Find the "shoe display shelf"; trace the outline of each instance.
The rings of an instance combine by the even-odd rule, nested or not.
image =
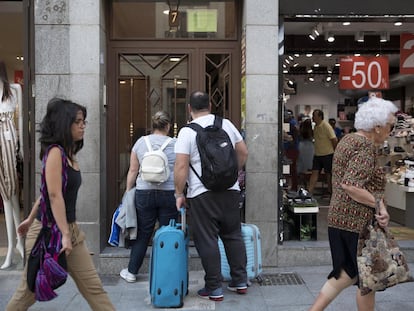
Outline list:
[[[413,150],[414,144],[414,118],[405,114],[399,114],[397,118],[393,131],[387,140],[388,144],[388,149],[383,147],[380,153],[380,165],[387,167],[387,182],[385,191],[385,195],[391,220],[414,229],[414,178],[409,184],[406,173],[411,169],[409,163],[414,163],[414,154]]]

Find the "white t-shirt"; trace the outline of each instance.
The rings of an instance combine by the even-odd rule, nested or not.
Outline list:
[[[175,153],[190,155],[190,163],[201,177],[201,163],[196,141],[196,132],[192,129],[188,127],[184,127],[180,129],[175,146]],[[187,198],[193,198],[209,190],[205,188],[201,181],[195,174],[191,168],[189,168],[188,185]],[[223,119],[222,127],[227,133],[233,145],[243,140],[242,136],[234,125],[228,119]],[[203,127],[205,127],[213,124],[215,116],[212,114],[208,114],[208,115],[200,117],[191,122],[197,123]],[[229,189],[236,190],[241,190],[237,180],[236,183]]]
[[[174,145],[176,140],[174,137],[169,143],[163,150],[166,155],[168,159],[170,174],[168,180],[160,184],[150,183],[143,180],[142,179],[139,173],[136,180],[136,189],[141,190],[174,190],[174,168],[175,160]],[[132,150],[137,156],[140,164],[142,163],[143,157],[148,150],[145,142],[144,135],[137,140],[132,149]],[[169,137],[164,135],[150,134],[149,137],[150,142],[152,146],[153,150],[158,150],[162,145]]]

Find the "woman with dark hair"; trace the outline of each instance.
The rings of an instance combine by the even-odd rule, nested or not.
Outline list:
[[[15,240],[16,230],[20,223],[19,184],[19,180],[16,165],[16,158],[19,148],[19,143],[22,148],[22,139],[23,135],[22,126],[22,103],[21,88],[20,84],[9,84],[5,62],[0,60],[0,164],[0,192],[3,202],[7,234],[8,245],[8,249],[5,260],[0,269],[8,269],[12,264],[12,259],[14,251],[13,245]],[[24,241],[18,235],[16,247],[23,259],[24,253]],[[19,123],[18,130],[18,135],[16,130],[15,117]],[[20,113],[16,116],[16,112]]]
[[[80,168],[76,156],[77,152],[83,147],[83,139],[87,122],[86,117],[86,108],[80,105],[67,100],[55,98],[48,103],[46,114],[40,125],[40,136],[39,140],[41,145],[40,157],[44,163],[44,177],[47,195],[41,195],[35,204],[30,214],[18,227],[18,233],[22,236],[26,235],[26,259],[29,255],[42,226],[39,205],[46,204],[47,210],[51,212],[62,235],[61,248],[60,253],[65,253],[67,262],[67,270],[75,282],[80,292],[89,304],[92,310],[115,310],[107,294],[104,290],[102,284],[94,266],[90,253],[85,244],[85,234],[81,231],[76,222],[76,205],[78,190],[81,184],[81,177]],[[19,286],[9,303],[6,309],[10,311],[26,310],[35,303],[35,294],[29,290],[27,283],[27,266],[26,264]],[[67,176],[66,191],[62,190],[64,175],[65,170]],[[64,164],[65,158],[67,162],[66,170]]]
[[[169,115],[163,111],[158,111],[152,118],[152,134],[140,137],[133,146],[130,158],[130,164],[127,178],[126,193],[131,189],[135,188],[135,206],[137,214],[138,231],[137,238],[132,245],[128,267],[121,270],[120,275],[124,280],[131,283],[136,281],[136,277],[144,259],[149,241],[152,235],[157,219],[160,226],[164,225],[168,225],[170,219],[177,219],[178,213],[175,206],[174,187],[174,172],[175,155],[174,150],[175,142],[175,138],[168,137],[171,126],[171,121]],[[167,180],[161,183],[157,183],[145,181],[140,170],[140,166],[143,162],[143,158],[148,149],[146,139],[151,146],[153,150],[158,150],[162,145],[166,146],[163,150],[167,157],[170,174]]]

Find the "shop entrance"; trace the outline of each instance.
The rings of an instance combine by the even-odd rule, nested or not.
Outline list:
[[[413,79],[406,75],[400,73],[400,36],[413,30],[413,20],[408,18],[401,21],[398,16],[377,18],[363,16],[343,17],[330,16],[298,17],[286,16],[283,21],[285,33],[285,47],[281,62],[283,70],[282,83],[284,113],[280,113],[284,118],[286,132],[291,131],[289,123],[294,124],[299,128],[301,123],[312,115],[312,111],[316,109],[322,110],[325,120],[333,119],[333,125],[339,133],[338,139],[354,130],[354,120],[359,101],[368,95],[369,88],[348,88],[340,86],[340,60],[344,57],[386,58],[388,63],[389,88],[372,89],[385,99],[393,101],[401,110],[412,116],[413,104],[411,97],[413,86]],[[284,231],[281,240],[301,240],[304,231],[312,231],[311,239],[320,241],[328,240],[326,217],[330,201],[326,175],[322,172],[314,188],[313,200],[302,200],[282,202],[283,212],[280,216],[280,228]],[[300,164],[282,176],[287,179],[287,188],[282,191],[296,190],[302,188],[309,189],[309,179],[312,167],[313,150],[305,149],[306,140],[299,131],[296,145],[289,144],[285,137],[284,152],[286,156],[283,164],[291,168],[295,161]],[[397,202],[395,211],[390,207],[391,220],[396,222],[399,230],[401,224],[405,224],[401,210],[406,209]],[[401,146],[404,151],[409,150],[405,141],[394,136],[387,139],[392,146]],[[393,163],[391,157],[382,157],[381,161]],[[402,159],[408,154],[400,151],[396,156]],[[289,152],[296,148],[300,155]],[[302,205],[306,205],[306,209],[294,208]],[[396,185],[388,183],[387,190]],[[294,184],[294,176],[299,179]],[[403,193],[394,191],[403,197]]]
[[[240,94],[237,75],[238,59],[238,49],[224,47],[220,49],[201,48],[192,46],[189,42],[189,49],[179,49],[173,48],[160,50],[156,49],[120,49],[113,53],[112,72],[112,80],[109,97],[111,101],[107,104],[108,118],[108,219],[110,219],[113,212],[119,203],[125,190],[131,148],[138,138],[151,132],[151,116],[160,109],[170,113],[173,123],[170,135],[175,137],[182,126],[189,122],[189,116],[186,103],[190,93],[195,90],[202,90],[209,93],[212,103],[212,112],[239,122],[240,107],[234,107],[231,103],[239,103]]]

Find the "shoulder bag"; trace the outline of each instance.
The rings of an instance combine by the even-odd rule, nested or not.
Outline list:
[[[359,276],[359,287],[362,295],[366,295],[372,291],[381,291],[400,283],[414,281],[409,272],[409,268],[405,257],[394,238],[387,228],[381,228],[374,217],[374,218],[363,231],[359,236],[357,256],[357,261]],[[378,204],[375,212],[378,213]]]
[[[42,161],[41,190],[41,198],[39,207],[41,215],[42,228],[30,253],[27,264],[27,283],[30,290],[35,293],[36,300],[41,301],[49,301],[57,296],[54,290],[64,284],[67,278],[67,266],[65,252],[59,254],[61,247],[61,240],[62,236],[60,232],[50,209],[48,211],[46,202],[49,202],[45,178],[45,166],[48,154],[51,147],[56,146],[60,148],[62,156],[62,186],[63,194],[66,190],[67,180],[67,159],[62,147],[55,145],[51,145],[45,154]]]

